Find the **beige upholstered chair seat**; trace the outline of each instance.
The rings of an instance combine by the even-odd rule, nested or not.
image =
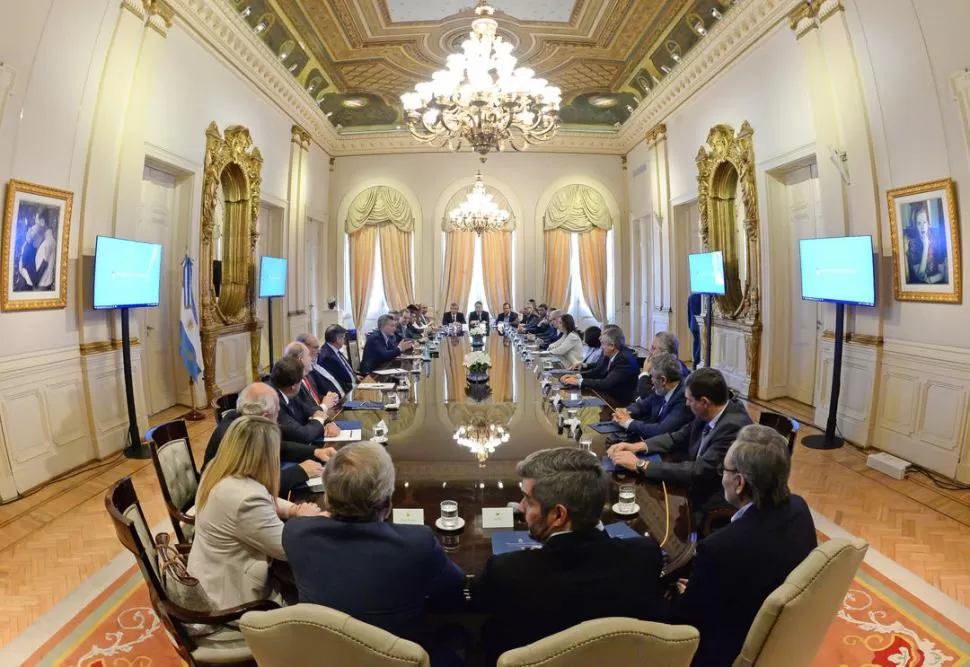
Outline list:
[[[851,540],[835,539],[820,544],[792,571],[783,584],[768,596],[751,626],[740,654],[733,663],[734,667],[808,667],[812,662],[836,613],[841,605],[868,548],[868,544],[863,540],[855,538]]]
[[[699,632],[691,626],[675,626],[624,618],[603,618],[585,622],[526,646],[503,653],[498,660],[498,667],[628,667],[651,665],[667,667],[688,667],[699,644]]]
[[[197,645],[191,652],[193,659],[200,663],[233,664],[252,659],[252,653],[241,632],[228,629],[224,629],[208,635],[194,638]],[[290,666],[295,667],[297,662]]]
[[[351,617],[346,614],[323,606],[310,604],[298,604],[293,606],[265,612],[249,612],[242,616],[239,625],[255,659],[261,667],[330,667],[337,666],[358,667],[413,666],[430,667],[429,655],[419,645]]]
[[[159,459],[163,474],[163,478],[173,503],[181,509],[193,503],[198,486],[194,463],[188,441],[180,439],[171,441],[159,450]]]

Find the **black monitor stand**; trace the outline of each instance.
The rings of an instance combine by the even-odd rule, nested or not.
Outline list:
[[[809,448],[827,450],[840,448],[844,443],[843,439],[836,435],[836,424],[841,381],[842,356],[843,356],[844,321],[845,305],[837,302],[836,308],[834,353],[832,371],[832,384],[830,394],[830,402],[828,416],[824,435],[812,435],[802,438],[802,444]]]
[[[150,451],[141,441],[137,419],[132,376],[131,361],[130,329],[129,324],[129,308],[123,306],[120,310],[122,338],[123,371],[125,386],[128,417],[129,421],[128,432],[129,443],[123,452],[127,458],[136,459],[145,459],[150,458]]]
[[[710,368],[712,364],[712,327],[713,319],[712,315],[713,307],[713,300],[714,296],[711,294],[707,294],[707,307],[705,315],[705,340],[707,351],[706,358],[704,361],[705,367]]]
[[[273,324],[272,297],[267,297],[267,314],[268,336],[268,348],[269,367],[271,372],[274,363],[273,354],[273,347],[274,343],[273,338]]]

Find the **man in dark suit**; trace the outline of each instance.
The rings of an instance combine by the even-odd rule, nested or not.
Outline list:
[[[481,632],[489,665],[504,651],[524,645],[591,619],[616,616],[650,620],[662,619],[667,613],[660,577],[663,560],[659,545],[650,536],[625,539],[612,538],[599,526],[600,516],[608,497],[609,480],[598,459],[576,448],[564,447],[534,452],[516,466],[522,481],[523,497],[521,505],[532,538],[544,544],[540,550],[523,550],[492,556],[471,589],[472,605],[490,615]]]
[[[357,376],[350,363],[341,350],[343,349],[346,343],[346,329],[339,325],[335,324],[329,326],[325,332],[325,343],[318,354],[317,363],[338,380],[345,393],[351,391],[357,383]]]
[[[517,327],[520,332],[525,332],[530,328],[534,328],[540,320],[540,317],[534,308],[531,304],[527,304],[523,309],[522,318]]]
[[[464,314],[460,312],[458,304],[455,302],[451,302],[449,311],[444,314],[442,320],[442,326],[450,326],[455,323],[463,325],[466,323]]]
[[[490,323],[490,316],[488,311],[483,310],[483,305],[481,301],[476,301],[474,305],[474,310],[470,312],[467,319],[469,327],[475,326],[477,323],[481,323],[488,330]]]
[[[510,303],[504,301],[502,308],[502,313],[499,314],[496,319],[496,323],[503,323],[508,331],[517,326],[519,320],[519,316],[516,312],[512,310]]]
[[[752,623],[763,602],[808,555],[817,545],[815,528],[809,508],[802,498],[791,494],[788,485],[790,462],[787,440],[766,426],[750,425],[742,429],[725,457],[721,472],[721,484],[725,499],[738,510],[729,524],[699,542],[689,581],[683,595],[674,602],[670,622],[692,625],[700,631],[701,641],[692,663],[693,667],[729,665],[739,653]]]
[[[519,328],[520,332],[531,334],[536,334],[544,331],[549,325],[547,320],[548,310],[547,304],[542,303],[534,311],[534,317],[529,318],[532,322],[523,322]]]
[[[235,409],[226,412],[210,437],[204,455],[202,471],[216,455],[228,428],[241,415],[258,415],[274,421],[278,420],[279,404],[277,392],[270,386],[261,382],[257,382],[249,385],[239,393]],[[320,476],[323,469],[322,462],[326,462],[336,450],[331,447],[319,447],[302,443],[290,442],[283,440],[281,444],[281,461],[300,463],[281,469],[280,497],[284,497],[295,487],[305,482],[310,477]]]
[[[319,364],[318,360],[320,356],[320,343],[314,335],[307,333],[297,335],[296,342],[303,344],[307,348],[308,354],[307,359],[308,367],[307,374],[304,381],[304,385],[317,404],[322,404],[328,394],[333,394],[339,402],[344,399],[346,393],[340,380],[326,368]]]
[[[324,471],[323,482],[327,490],[327,508],[329,516],[311,517],[316,520],[290,519],[284,526],[282,543],[296,582],[300,602],[318,604],[336,609],[409,640],[418,642],[430,652],[433,664],[449,664],[449,655],[440,648],[422,622],[426,609],[458,608],[463,602],[464,573],[449,560],[438,540],[427,526],[393,524],[388,522],[395,483],[395,471],[390,457],[382,446],[370,441],[345,446],[333,455]]]
[[[337,387],[339,383],[326,372],[322,374],[314,369],[316,357],[319,351],[319,344],[314,336],[307,334],[301,334],[296,341],[291,342],[284,347],[283,354],[298,359],[304,367],[304,378],[297,399],[303,405],[305,413],[312,414],[318,411],[322,411],[326,414],[333,414],[340,400],[340,393]],[[312,343],[313,347],[300,340],[301,338]]]
[[[327,424],[327,413],[322,410],[312,410],[306,401],[300,399],[299,395],[303,387],[305,368],[300,359],[292,356],[285,356],[277,360],[272,369],[269,384],[277,391],[280,405],[278,420],[281,430],[283,440],[304,443],[312,443],[321,440],[325,435],[330,436],[339,434],[339,429],[334,423]]]
[[[685,391],[680,360],[672,354],[665,353],[654,356],[649,362],[649,377],[652,384],[651,397],[644,399],[639,399],[628,408],[619,408],[614,412],[613,421],[625,429],[629,440],[644,440],[657,435],[677,431],[693,419],[693,414],[686,403]]]
[[[723,463],[725,454],[741,428],[753,422],[742,404],[731,399],[726,381],[719,370],[705,368],[692,372],[685,382],[686,403],[694,415],[694,419],[677,431],[652,437],[643,442],[615,444],[609,448],[608,453],[616,465],[636,472],[646,479],[665,482],[689,488],[692,508],[700,514],[713,506],[723,504],[718,468]],[[653,463],[636,458],[639,452],[672,454],[672,460]]]
[[[582,389],[587,389],[608,395],[614,405],[625,405],[631,402],[636,389],[639,364],[633,351],[625,346],[625,340],[622,330],[618,327],[613,328],[605,327],[600,337],[604,360],[593,369],[576,374],[561,376],[560,383],[565,386],[578,386]]]
[[[404,341],[398,342],[395,337],[396,322],[390,314],[379,316],[377,329],[368,334],[360,364],[360,374],[365,375],[400,356],[402,352],[412,349],[414,341]]]
[[[405,340],[420,340],[423,336],[423,331],[414,324],[413,316],[411,311],[406,309],[401,312],[401,319],[400,321],[401,331]]]

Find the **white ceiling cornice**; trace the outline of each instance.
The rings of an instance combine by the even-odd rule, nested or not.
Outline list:
[[[231,64],[288,116],[307,131],[313,140],[332,156],[368,155],[394,153],[451,152],[445,148],[435,148],[417,142],[405,131],[356,132],[338,133],[312,98],[226,0],[168,0],[182,24],[197,35],[206,45]],[[709,34],[688,52],[671,74],[663,79],[617,133],[562,130],[551,141],[527,148],[528,152],[572,153],[625,155],[644,139],[651,128],[664,120],[748,49],[778,25],[802,0],[737,0],[737,4],[711,29]]]

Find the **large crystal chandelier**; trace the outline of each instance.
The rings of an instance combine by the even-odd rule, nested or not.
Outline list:
[[[485,185],[482,181],[481,172],[478,172],[474,186],[460,206],[450,211],[449,217],[455,229],[463,231],[473,231],[480,236],[483,232],[501,230],[509,219],[508,211],[499,207],[491,194],[486,191]]]
[[[483,161],[490,151],[508,149],[521,150],[525,145],[548,140],[554,136],[559,126],[560,90],[541,78],[535,78],[533,70],[524,67],[516,68],[516,59],[511,53],[513,46],[496,35],[497,23],[491,16],[495,13],[486,0],[480,0],[468,39],[462,45],[463,53],[450,55],[447,59],[447,69],[435,72],[431,81],[418,83],[414,91],[403,94],[401,98],[412,136],[421,141],[458,150],[466,143],[471,145]]]
[[[472,424],[460,426],[453,437],[458,444],[471,450],[476,456],[479,463],[483,464],[499,445],[509,442],[509,434],[507,429],[500,425],[488,424],[482,420],[474,420]]]

